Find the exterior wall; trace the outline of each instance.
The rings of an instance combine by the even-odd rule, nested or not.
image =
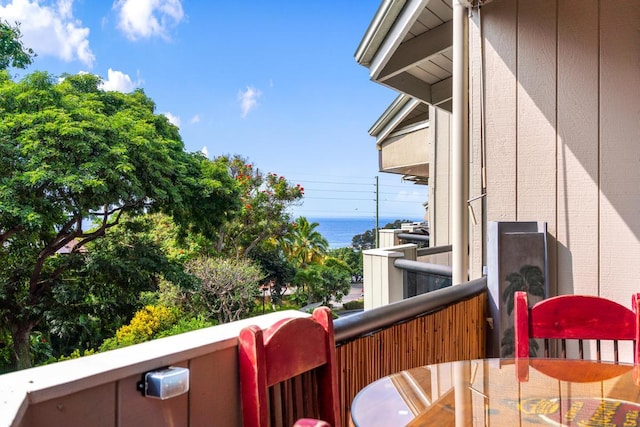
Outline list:
[[[430,164],[428,216],[430,236],[430,247],[451,245],[450,214],[450,167],[451,157],[450,152],[451,114],[436,107],[430,107],[429,114],[431,121],[429,129],[430,134],[428,139]]]
[[[428,137],[428,128],[424,128],[408,133],[397,136],[390,137],[381,143],[380,150],[380,166],[381,170],[412,175],[424,176],[428,176],[429,172],[428,168],[429,160],[428,146],[425,143]]]
[[[411,260],[416,260],[417,245],[413,244],[404,244],[380,249],[365,250],[363,253],[363,275],[364,309],[367,310],[403,300],[404,298],[403,275],[403,271],[394,266],[394,261],[399,258]]]
[[[484,56],[485,83],[484,88],[487,194],[483,221],[546,221],[549,234],[549,281],[552,294],[580,293],[602,295],[628,306],[632,292],[639,290],[634,280],[640,270],[640,204],[640,150],[638,146],[640,131],[640,2],[632,0],[571,1],[567,0],[509,1],[492,1],[482,8],[482,30],[476,12],[470,22],[470,55],[472,71],[479,72],[480,55]],[[475,74],[471,79],[471,153],[481,153],[477,109],[482,105],[480,79]],[[472,271],[477,271],[485,261],[476,253],[481,247],[481,233],[472,233],[471,252]],[[479,163],[472,162],[470,187],[477,186]]]

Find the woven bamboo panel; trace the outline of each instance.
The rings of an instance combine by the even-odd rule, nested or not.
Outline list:
[[[338,347],[336,351],[338,374],[339,391],[343,417],[342,425],[349,425],[351,403],[356,394],[368,384],[382,377],[399,371],[424,365],[450,361],[483,358],[486,353],[485,332],[487,297],[486,292],[479,295],[418,318],[409,319],[404,322],[356,339]]]

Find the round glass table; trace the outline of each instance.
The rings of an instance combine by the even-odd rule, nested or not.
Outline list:
[[[633,365],[577,360],[555,359],[482,359],[429,365],[404,371],[384,377],[370,384],[359,392],[352,403],[351,414],[353,424],[358,427],[379,426],[535,426],[640,426],[640,387],[636,386],[637,370]]]

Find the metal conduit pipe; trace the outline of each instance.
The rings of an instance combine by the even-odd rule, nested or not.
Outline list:
[[[396,268],[409,271],[429,274],[448,277],[452,277],[452,267],[444,265],[438,264],[427,263],[423,262],[404,259],[396,259],[393,263]]]
[[[452,90],[451,187],[451,207],[452,229],[451,233],[453,248],[452,254],[453,280],[454,285],[463,283],[467,281],[468,261],[468,217],[467,211],[468,189],[468,49],[467,10],[458,0],[453,0],[453,57]]]
[[[486,276],[464,284],[464,286],[453,286],[437,290],[411,298],[336,319],[334,323],[335,340],[337,345],[361,336],[366,335],[404,321],[440,310],[455,303],[475,296],[487,290]]]

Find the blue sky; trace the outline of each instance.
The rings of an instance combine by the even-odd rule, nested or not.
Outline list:
[[[418,219],[423,216],[427,187],[402,182],[400,176],[378,172],[378,156],[374,139],[366,132],[396,96],[395,92],[370,81],[367,69],[355,63],[354,53],[379,5],[381,0],[327,0],[320,2],[185,0],[11,0],[0,0],[0,17],[11,22],[20,21],[24,45],[34,49],[38,56],[28,71],[45,70],[54,74],[88,72],[102,76],[105,89],[127,92],[140,87],[155,101],[158,113],[164,114],[179,128],[187,151],[205,151],[211,157],[222,154],[240,154],[263,171],[277,173],[306,188],[304,203],[293,210],[295,216],[324,217],[374,216],[375,212],[375,177],[379,176],[379,209],[381,217]]]

